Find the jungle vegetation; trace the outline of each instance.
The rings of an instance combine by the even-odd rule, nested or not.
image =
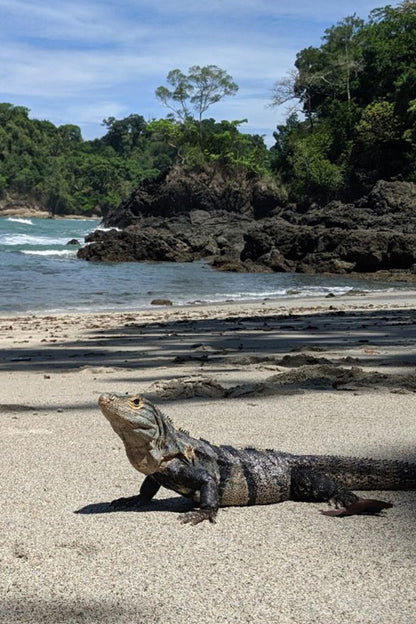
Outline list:
[[[390,179],[397,176],[416,182],[416,1],[407,0],[394,7],[389,5],[372,11],[366,21],[353,14],[325,31],[320,47],[309,47],[298,52],[294,69],[275,83],[271,105],[288,107],[288,118],[274,131],[275,144],[268,150],[262,136],[243,133],[242,126],[246,120],[222,121],[203,117],[209,108],[221,99],[235,94],[239,88],[225,71],[213,65],[190,67],[188,73],[173,69],[167,76],[168,86],[158,87],[155,94],[171,111],[166,118],[146,121],[142,115],[134,113],[123,119],[107,118],[103,122],[107,132],[100,138],[85,141],[78,126],[69,124],[57,126],[48,121],[31,119],[27,108],[7,103],[0,104],[0,196],[13,195],[29,197],[39,202],[53,214],[91,213],[98,208],[103,211],[124,199],[145,179],[157,176],[177,162],[193,170],[206,167],[227,167],[228,175],[272,176],[283,186],[292,201],[301,202],[356,197],[368,191],[378,178]]]

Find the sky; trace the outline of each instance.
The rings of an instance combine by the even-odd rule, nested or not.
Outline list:
[[[270,108],[273,85],[292,68],[298,51],[309,46],[319,46],[325,29],[353,13],[366,20],[371,10],[389,2],[365,0],[345,0],[339,3],[331,0],[108,0],[0,0],[0,101],[29,108],[31,118],[46,119],[57,125],[71,123],[80,126],[84,140],[103,136],[106,130],[101,121],[111,116],[121,119],[133,113],[142,115],[146,120],[165,117],[169,111],[153,95],[157,86],[165,85],[169,70],[178,68],[185,72],[193,65],[216,65],[228,72],[239,87],[238,93],[212,106],[205,115],[220,120],[249,119],[240,130],[264,135],[266,143],[273,144],[272,135],[277,123],[282,123],[287,115],[286,107]]]

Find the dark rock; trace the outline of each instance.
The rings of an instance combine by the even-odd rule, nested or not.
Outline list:
[[[159,261],[186,262],[204,258],[220,271],[259,271],[319,273],[325,272],[353,274],[393,272],[400,275],[414,275],[416,263],[416,184],[400,181],[379,181],[368,195],[353,203],[331,202],[324,206],[286,204],[283,190],[272,181],[246,177],[237,180],[212,167],[190,172],[176,165],[169,172],[142,183],[129,199],[107,215],[104,225],[125,228],[121,230],[98,231],[86,238],[88,245],[78,251],[78,257],[95,261]]]
[[[162,306],[163,305],[168,306],[172,306],[172,301],[171,301],[168,299],[154,299],[151,301],[151,305],[158,305]]]
[[[207,166],[198,171],[188,170],[176,164],[171,170],[160,175],[154,179],[144,181],[129,198],[118,207],[110,210],[104,220],[105,225],[123,228],[139,222],[144,217],[155,216],[169,218],[194,212],[194,219],[203,219],[204,212],[211,216],[216,210],[254,217],[254,212],[268,212],[284,196],[275,181],[263,182],[243,176],[238,179],[212,166]]]
[[[80,245],[80,242],[76,239],[75,238],[70,240],[65,244],[68,245]]]
[[[258,181],[253,185],[252,194],[253,215],[255,219],[259,219],[273,215],[277,211],[278,207],[287,203],[287,196],[281,187],[276,184],[272,184],[262,181]]]
[[[201,258],[225,255],[234,259],[237,264],[243,245],[243,235],[252,223],[251,219],[242,215],[220,211],[209,213],[205,211],[191,211],[190,213],[169,218],[151,217],[138,218],[136,225],[131,225],[120,231],[115,229],[108,231],[99,230],[87,236],[85,240],[89,244],[78,252],[78,258],[94,261],[165,261],[186,262]]]
[[[165,230],[149,227],[142,229],[130,226],[122,231],[113,230],[107,231],[97,231],[86,237],[86,242],[91,243],[78,251],[77,257],[92,261],[124,262],[141,261],[161,261],[186,262],[194,260],[195,256],[189,246],[183,241]]]
[[[241,260],[265,265],[276,271],[283,270],[293,270],[302,272],[369,273],[386,270],[410,270],[416,261],[416,186],[410,183],[397,182],[376,184],[374,198],[362,200],[360,205],[343,205],[335,201],[321,209],[315,208],[296,224],[288,222],[280,217],[261,220],[244,235],[245,245],[241,254]],[[372,209],[377,197],[377,206],[376,213],[383,212],[384,216],[391,220],[390,229],[385,226],[387,220],[382,220],[382,225]],[[399,196],[403,202],[403,209],[400,213],[400,201],[393,206],[393,187],[399,187]],[[388,192],[384,203],[380,200],[381,192],[385,187]],[[396,212],[392,216],[388,211],[387,200],[393,208]],[[332,208],[336,212],[329,217],[327,212]]]

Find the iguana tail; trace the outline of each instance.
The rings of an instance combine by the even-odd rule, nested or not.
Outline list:
[[[293,456],[293,465],[300,468],[307,468],[314,472],[328,474],[345,487],[352,490],[411,490],[416,489],[416,463],[410,463],[403,461],[333,456],[305,455],[307,456]]]

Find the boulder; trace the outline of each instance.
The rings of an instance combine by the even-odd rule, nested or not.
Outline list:
[[[153,299],[150,303],[152,304],[150,305],[165,306],[172,306],[172,301],[168,299],[158,298],[159,299]]]
[[[124,230],[96,231],[85,238],[88,245],[78,250],[77,257],[92,261],[126,262],[141,261],[159,261],[188,262],[195,259],[195,255],[186,243],[165,230],[149,227],[142,229],[130,226]]]
[[[98,230],[87,236],[85,240],[88,244],[77,252],[78,257],[84,260],[117,262],[146,261],[162,261],[187,262],[198,259],[224,255],[232,257],[238,262],[243,245],[243,235],[251,225],[252,220],[242,215],[220,211],[210,212],[199,210],[173,217],[165,218],[155,216],[137,217],[136,223],[123,229]]]

